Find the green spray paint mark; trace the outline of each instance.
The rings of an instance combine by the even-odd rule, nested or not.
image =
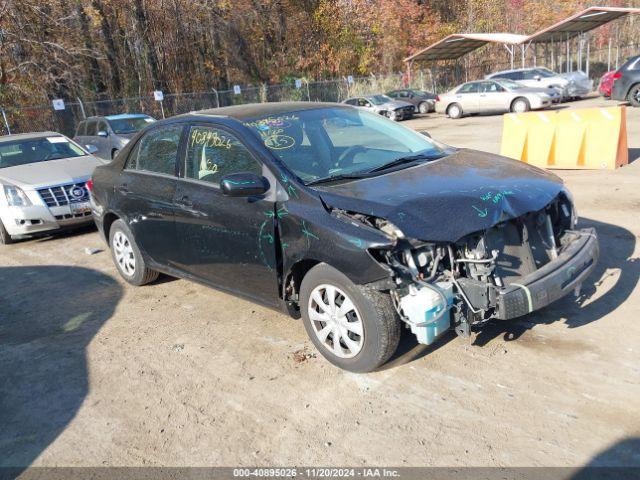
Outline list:
[[[313,238],[317,240],[319,240],[319,238],[308,229],[304,220],[302,222],[302,233],[308,238]]]
[[[289,214],[289,213],[285,205],[282,205],[277,211],[277,216],[278,218],[282,218],[287,215]]]
[[[287,192],[290,196],[295,198],[299,198],[298,195],[296,188],[291,184],[289,184],[287,188]]]
[[[486,217],[488,214],[488,209],[481,210],[477,207],[474,205],[471,206],[478,212],[478,216],[482,218]]]
[[[354,245],[360,248],[364,247],[363,246],[363,241],[360,239],[349,239],[348,241]]]

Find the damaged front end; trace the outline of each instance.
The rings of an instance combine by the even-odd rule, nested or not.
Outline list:
[[[572,203],[565,193],[561,193],[544,208],[496,224],[487,229],[466,235],[455,242],[435,243],[406,238],[398,227],[383,219],[345,211],[340,213],[381,231],[394,240],[392,249],[369,249],[375,259],[391,268],[394,287],[389,291],[400,317],[416,336],[420,343],[429,344],[453,325],[457,335],[469,336],[472,327],[491,319],[512,319],[541,308],[573,291],[578,292],[582,283],[596,265],[598,254],[598,242],[594,229],[575,230],[576,218]]]

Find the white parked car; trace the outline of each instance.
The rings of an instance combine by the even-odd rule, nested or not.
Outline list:
[[[16,238],[92,222],[88,191],[86,185],[95,167],[106,164],[65,136],[54,132],[43,132],[4,136],[0,137],[0,243],[5,244],[11,243]]]
[[[510,112],[521,113],[530,110],[542,109],[551,106],[554,101],[554,96],[558,96],[558,92],[550,92],[546,89],[534,88],[528,88],[509,80],[499,79],[501,80],[485,80],[469,82],[461,85],[444,94],[438,96],[436,100],[436,112],[446,114],[451,118],[456,119],[461,117],[465,114],[481,113]]]
[[[544,88],[550,88],[560,90],[563,100],[571,98],[579,98],[588,94],[593,90],[593,81],[588,78],[583,72],[578,71],[560,74],[543,67],[530,68],[507,70],[493,73],[485,77],[487,79],[496,79],[503,78],[515,81],[527,87]]]

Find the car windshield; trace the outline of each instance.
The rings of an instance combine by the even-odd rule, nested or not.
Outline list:
[[[539,68],[534,70],[534,73],[539,75],[544,78],[553,77],[557,75],[553,72],[547,69],[541,68]]]
[[[66,138],[61,136],[51,136],[4,142],[0,142],[0,168],[5,168],[46,161],[83,156],[87,153]]]
[[[332,107],[298,111],[248,119],[243,122],[276,157],[280,159],[288,169],[306,183],[334,178],[367,174],[384,166],[406,158],[408,164],[413,160],[418,161],[423,158],[440,158],[452,152],[427,137],[378,115],[360,109]]]
[[[515,90],[519,89],[524,88],[522,85],[512,80],[508,79],[500,79],[496,81],[504,87],[510,90]]]
[[[371,103],[375,105],[380,105],[391,101],[393,100],[389,97],[385,95],[374,95],[366,98],[371,102]]]
[[[135,133],[139,131],[151,123],[156,121],[151,117],[133,117],[131,118],[109,119],[108,121],[112,129],[115,134],[124,134]]]

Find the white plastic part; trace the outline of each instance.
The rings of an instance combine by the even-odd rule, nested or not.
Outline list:
[[[403,320],[410,326],[412,332],[416,337],[419,343],[427,345],[432,343],[451,326],[450,311],[453,300],[453,284],[449,282],[438,282],[427,286],[412,285],[408,294],[400,299],[400,307],[404,316]]]

